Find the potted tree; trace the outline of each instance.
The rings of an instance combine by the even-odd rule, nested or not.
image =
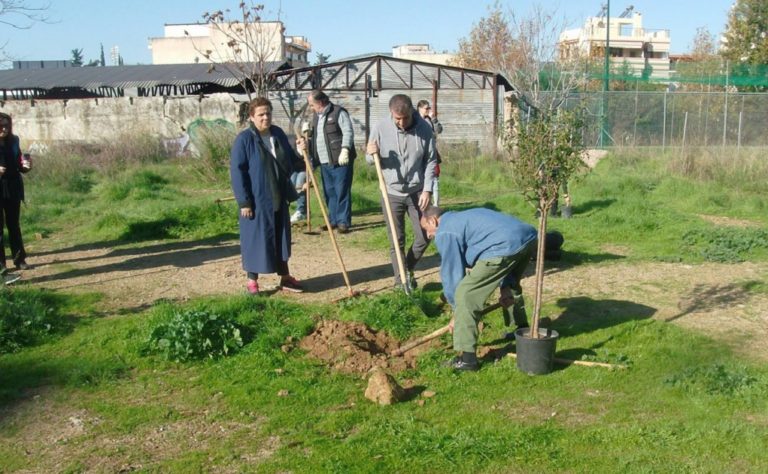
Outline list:
[[[544,254],[549,212],[557,200],[559,191],[587,167],[583,161],[582,131],[583,123],[578,112],[559,109],[537,110],[515,128],[513,134],[510,126],[502,137],[502,144],[509,158],[511,180],[527,201],[535,207],[539,216],[535,276],[535,294],[531,327],[519,329],[515,332],[518,368],[525,372],[533,374],[543,374],[551,371],[558,335],[555,330],[539,328],[544,278]]]

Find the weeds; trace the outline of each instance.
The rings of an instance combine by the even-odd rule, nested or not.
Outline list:
[[[0,354],[18,351],[22,348],[39,343],[48,336],[64,327],[64,323],[55,306],[46,301],[39,291],[21,290],[13,290],[0,288]]]
[[[204,311],[187,310],[175,313],[169,322],[161,324],[154,328],[149,336],[145,352],[160,354],[168,361],[183,362],[208,358],[216,358],[231,355],[243,346],[243,340],[238,326],[231,318]]]
[[[195,171],[205,180],[209,182],[221,182],[228,180],[230,154],[230,150],[237,132],[233,125],[223,120],[209,121],[198,120],[189,127],[189,134],[194,150],[193,158]]]
[[[690,393],[702,393],[707,395],[726,396],[730,397],[741,393],[753,386],[758,382],[757,378],[749,374],[742,368],[730,368],[720,364],[715,364],[710,366],[696,367],[691,368],[681,373],[669,377],[664,381],[668,385],[681,388]]]
[[[697,229],[686,232],[682,238],[684,248],[689,252],[697,251],[700,256],[706,261],[722,263],[736,263],[744,261],[752,250],[768,248],[768,231],[757,229],[723,228],[712,228],[704,230]]]

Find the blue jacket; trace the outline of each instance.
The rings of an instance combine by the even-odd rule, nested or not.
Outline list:
[[[230,161],[230,173],[232,189],[239,207],[251,207],[254,212],[253,218],[247,219],[240,216],[239,221],[242,264],[245,271],[256,273],[275,273],[277,268],[275,241],[275,234],[280,231],[282,246],[281,253],[287,260],[291,253],[291,228],[289,220],[288,202],[284,199],[274,207],[270,185],[260,157],[259,139],[252,129],[248,128],[239,133],[232,146]],[[302,162],[291,147],[283,130],[273,125],[270,131],[275,140],[286,156],[288,165],[287,176],[303,168]],[[282,222],[275,222],[275,208],[281,208]],[[280,186],[285,187],[284,197],[288,195],[288,187],[292,188],[289,179]]]
[[[484,208],[477,208],[458,212],[446,212],[441,216],[435,238],[435,243],[441,258],[441,268],[440,272],[445,296],[450,304],[455,307],[454,295],[459,282],[465,277],[465,269],[474,266],[478,260],[488,260],[494,258],[516,255],[537,238],[537,232],[534,227],[511,216]]]

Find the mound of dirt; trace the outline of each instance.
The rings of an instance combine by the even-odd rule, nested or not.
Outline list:
[[[415,367],[415,355],[418,351],[407,352],[404,356],[388,358],[388,354],[400,347],[400,343],[395,339],[382,331],[377,331],[360,322],[325,320],[320,322],[316,329],[299,343],[300,348],[307,351],[309,355],[327,363],[331,369],[350,374],[367,374],[372,368],[382,368],[392,372],[396,372]]]

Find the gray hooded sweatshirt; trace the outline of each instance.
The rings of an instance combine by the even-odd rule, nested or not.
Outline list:
[[[369,140],[377,141],[380,151],[382,170],[388,193],[397,196],[407,196],[424,189],[431,190],[433,181],[435,177],[436,159],[434,133],[432,127],[414,111],[412,125],[407,130],[402,130],[397,127],[390,115],[381,119],[373,128]],[[366,161],[370,164],[374,163],[372,155],[366,155]]]

